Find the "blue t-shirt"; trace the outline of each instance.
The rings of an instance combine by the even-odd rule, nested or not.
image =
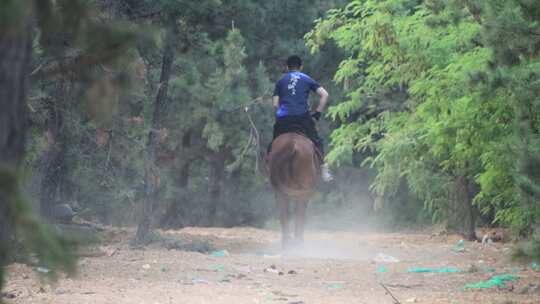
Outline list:
[[[279,107],[276,113],[277,118],[278,117],[302,115],[309,111],[308,99],[310,91],[316,91],[320,86],[319,84],[307,75],[298,71],[291,71],[282,77],[275,85],[274,96],[279,96]]]

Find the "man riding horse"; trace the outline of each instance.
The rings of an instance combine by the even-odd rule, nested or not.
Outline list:
[[[324,162],[324,154],[323,141],[319,136],[315,126],[314,120],[318,121],[327,104],[329,95],[327,91],[309,76],[302,72],[302,61],[299,56],[293,55],[288,58],[286,63],[288,71],[276,84],[273,96],[273,105],[276,115],[276,120],[274,125],[273,140],[285,133],[293,132],[303,134],[311,140],[320,154],[321,166],[321,176],[324,181],[330,181],[333,179],[329,169]],[[315,112],[311,113],[309,108],[308,99],[310,91],[316,92],[320,97],[319,103]]]

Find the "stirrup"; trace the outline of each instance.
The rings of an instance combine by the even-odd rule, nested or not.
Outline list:
[[[329,168],[327,164],[322,164],[321,167],[321,177],[323,181],[328,182],[332,181],[334,179]]]

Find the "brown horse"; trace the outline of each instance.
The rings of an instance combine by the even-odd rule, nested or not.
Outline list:
[[[295,133],[286,133],[279,136],[273,141],[270,155],[268,157],[268,166],[271,183],[275,193],[276,201],[280,214],[280,219],[282,234],[281,241],[284,248],[288,247],[291,243],[291,239],[289,227],[290,210],[290,201],[296,202],[295,211],[295,224],[294,239],[295,243],[302,243],[304,234],[305,211],[309,200],[313,194],[317,180],[320,175],[320,161],[319,156],[311,140],[302,135]]]

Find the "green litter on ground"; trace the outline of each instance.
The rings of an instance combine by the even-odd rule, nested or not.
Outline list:
[[[322,285],[328,289],[342,289],[344,287],[344,283],[340,282],[326,282]]]
[[[467,289],[487,289],[495,287],[506,287],[506,283],[509,282],[515,281],[519,279],[519,277],[514,275],[503,274],[501,275],[493,276],[490,280],[486,281],[481,281],[476,283],[466,284],[464,288]]]
[[[513,273],[517,273],[523,271],[524,269],[520,267],[512,267],[511,272]]]
[[[456,244],[452,250],[453,251],[457,253],[459,252],[463,252],[465,251],[465,247],[464,240],[459,240]]]
[[[214,257],[224,257],[228,256],[228,252],[225,250],[220,250],[216,251],[212,251],[210,255]]]
[[[377,272],[380,273],[385,273],[387,272],[387,268],[384,266],[382,265],[378,267]]]
[[[453,267],[431,268],[419,267],[418,267],[408,268],[407,272],[414,273],[457,273],[462,271],[458,269]]]
[[[223,272],[225,270],[225,266],[220,264],[218,265],[214,265],[210,267],[210,270],[217,272]]]
[[[496,271],[497,270],[493,267],[485,267],[484,270],[486,273],[491,273]]]

